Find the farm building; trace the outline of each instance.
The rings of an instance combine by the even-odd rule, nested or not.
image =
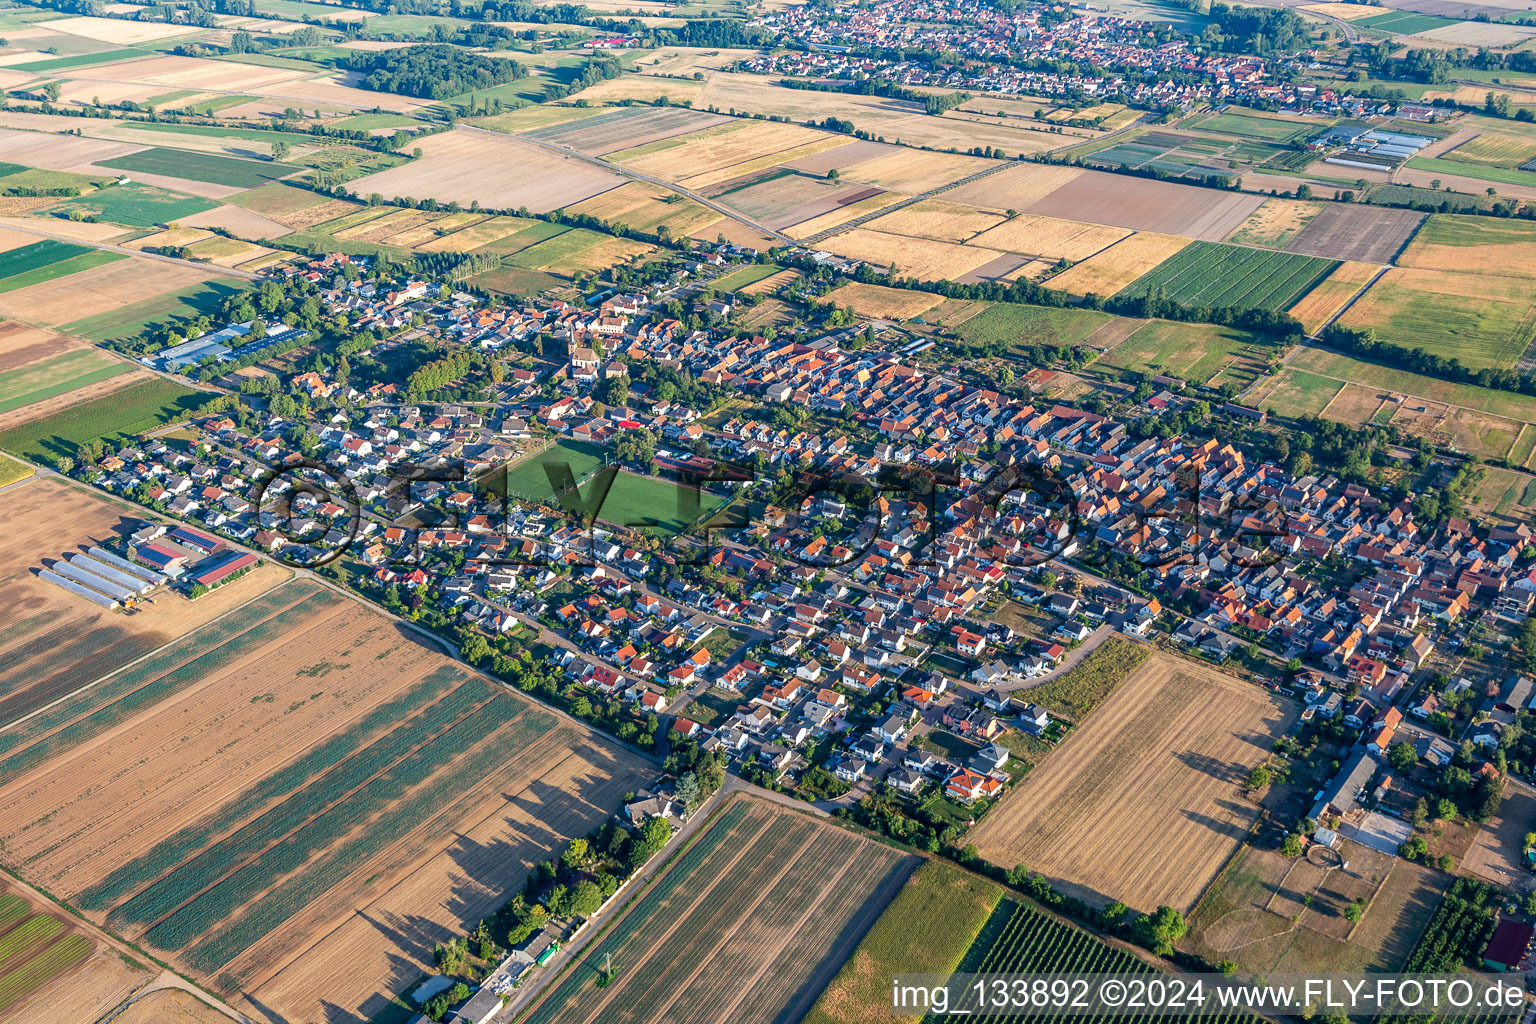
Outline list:
[[[125,601],[135,596],[133,591],[61,560],[56,562],[50,570],[60,576],[65,577],[101,593],[119,602]]]
[[[1527,948],[1536,932],[1532,925],[1521,923],[1507,918],[1500,921],[1483,955],[1483,964],[1491,970],[1503,972],[1518,967],[1526,955]]]
[[[206,554],[212,555],[223,551],[225,546],[224,542],[218,539],[185,527],[177,527],[169,531],[167,535],[171,540]]]
[[[68,557],[69,564],[88,573],[98,576],[128,590],[141,595],[148,593],[154,587],[153,583],[122,571],[91,557],[77,553]]]
[[[46,569],[42,569],[39,573],[40,578],[86,599],[105,608],[115,608],[119,605],[117,601],[88,587]]]
[[[185,553],[158,542],[152,542],[138,545],[131,550],[131,556],[144,565],[168,577],[177,578],[184,572],[188,558]]]
[[[212,564],[200,564],[190,578],[191,584],[212,587],[224,581],[237,572],[254,566],[258,560],[256,555],[247,553],[229,552],[225,556],[212,560]]]
[[[136,565],[98,546],[93,546],[88,549],[89,556],[122,572],[156,585],[165,583],[166,579],[163,575],[141,566]]]

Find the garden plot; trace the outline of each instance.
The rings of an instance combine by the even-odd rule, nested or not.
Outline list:
[[[713,819],[684,852],[674,857],[659,880],[550,987],[525,1020],[530,1024],[591,1024],[596,1021],[638,1024],[663,1020],[687,1024],[735,1021],[798,1020],[843,962],[842,936],[863,934],[900,888],[917,860],[809,815],[760,800],[738,797]],[[617,977],[604,987],[593,982],[604,963],[618,965]]]
[[[521,133],[526,137],[567,147],[592,155],[603,155],[672,138],[730,122],[730,118],[682,107],[628,107],[566,123],[532,129]]]
[[[537,214],[570,205],[621,185],[625,179],[574,157],[563,157],[512,138],[460,128],[421,140],[422,158],[351,182],[348,187],[361,195],[377,192],[389,198],[434,198],[442,202],[457,201],[466,206],[475,201],[492,208],[513,209],[525,206]],[[516,175],[505,172],[515,166]]]
[[[1146,913],[1163,904],[1187,912],[1239,845],[1260,808],[1241,798],[1242,780],[1251,767],[1264,761],[1274,738],[1284,733],[1296,716],[1293,707],[1259,689],[1214,670],[1167,655],[1158,655],[1114,690],[1094,714],[987,815],[967,836],[986,860],[999,865],[1024,865],[1100,906],[1117,899]],[[1165,856],[1168,849],[1179,849],[1179,857]]]

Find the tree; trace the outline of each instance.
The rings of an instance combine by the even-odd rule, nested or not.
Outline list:
[[[289,144],[283,140],[275,141],[271,146],[271,159],[275,162],[280,162],[284,160],[289,156],[290,150]]]
[[[479,666],[492,656],[493,652],[485,637],[478,633],[471,633],[461,644],[461,654],[464,660],[475,666]]]
[[[578,838],[570,841],[566,850],[562,855],[561,859],[568,867],[575,868],[585,863],[589,858],[590,854],[588,841],[582,838]]]
[[[1401,772],[1410,770],[1418,760],[1417,755],[1412,745],[1405,741],[1400,740],[1390,744],[1387,750],[1386,755],[1389,765],[1396,770]]]
[[[1298,834],[1292,833],[1286,835],[1280,847],[1280,851],[1284,856],[1292,858],[1299,857],[1303,851],[1302,839]]]
[[[1358,922],[1363,915],[1365,909],[1359,902],[1355,902],[1348,905],[1345,910],[1344,915],[1349,922],[1354,923]]]
[[[690,772],[680,776],[674,792],[676,799],[684,805],[688,810],[692,810],[699,803],[700,789],[697,777],[694,773]]]
[[[1407,860],[1417,860],[1423,857],[1427,852],[1427,843],[1423,837],[1415,835],[1400,845],[1398,851],[1400,856]]]
[[[1167,956],[1173,952],[1174,943],[1186,933],[1187,925],[1181,914],[1173,908],[1165,905],[1159,907],[1153,914],[1143,917],[1138,923],[1138,930],[1142,932],[1143,942],[1160,955]]]
[[[590,919],[600,908],[603,901],[602,893],[595,881],[583,880],[571,891],[568,902],[569,915]]]
[[[1264,765],[1258,765],[1248,775],[1246,781],[1247,788],[1255,790],[1261,789],[1269,783],[1271,777],[1269,769]]]

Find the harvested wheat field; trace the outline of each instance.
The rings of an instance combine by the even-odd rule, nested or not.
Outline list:
[[[881,192],[874,195],[784,229],[783,233],[792,238],[805,239],[825,232],[829,232],[860,217],[899,203],[908,197],[892,192]]]
[[[844,256],[878,265],[891,267],[897,275],[923,280],[954,279],[1003,256],[999,251],[971,245],[962,245],[892,234],[861,227],[830,237],[819,243],[819,247]]]
[[[231,1019],[220,1012],[208,1006],[190,993],[180,989],[166,988],[156,990],[139,997],[125,1010],[114,1019],[113,1024],[232,1024]]]
[[[108,378],[79,386],[61,394],[24,405],[0,414],[0,432],[11,430],[26,423],[47,418],[62,410],[96,400],[126,387],[152,379],[154,375],[148,369],[135,368]]]
[[[948,242],[961,243],[1003,223],[1005,219],[997,214],[960,204],[937,199],[930,199],[904,208],[870,222],[873,227],[889,233],[913,236]]]
[[[1259,808],[1241,795],[1244,775],[1268,756],[1270,742],[1293,722],[1296,710],[1280,699],[1208,667],[1159,653],[1119,686],[1064,744],[1031,772],[968,836],[986,860],[1004,867],[1023,864],[1098,905],[1117,900],[1145,913],[1165,904],[1186,912],[1239,845]]]
[[[142,146],[84,137],[56,135],[0,128],[0,160],[43,169],[84,173],[103,173],[91,166],[95,161],[122,156],[142,150]]]
[[[1286,311],[1301,321],[1308,334],[1315,333],[1377,274],[1381,268],[1372,264],[1349,261],[1340,264],[1333,272]]]
[[[279,238],[291,232],[292,227],[244,207],[226,204],[207,211],[178,219],[177,223],[183,226],[217,228],[225,230],[245,239]]]
[[[1016,164],[980,180],[963,185],[945,194],[946,200],[1001,212],[1011,209],[1021,209],[1043,198],[1086,172],[1083,168],[1056,165]]]
[[[1131,178],[1098,171],[1084,171],[1052,192],[1022,207],[1022,212],[1080,220],[1144,231],[1152,231],[1217,242],[1237,229],[1264,201],[1262,197],[1214,190],[1149,179]]]
[[[421,244],[418,249],[427,252],[441,252],[445,251],[462,252],[472,251],[524,230],[540,222],[512,217],[493,217]]]
[[[63,32],[98,41],[119,44],[128,44],[155,40],[180,35],[186,35],[196,30],[189,25],[171,25],[158,22],[131,21],[96,17],[82,16],[50,20],[47,24],[48,30]]]
[[[294,581],[266,593],[9,732],[0,746],[0,798],[11,811],[2,836],[5,863],[116,931],[170,959],[247,1013],[267,1019],[365,1021],[419,974],[434,945],[462,933],[519,887],[530,866],[609,816],[622,795],[644,781],[647,762],[451,662],[372,608],[314,584]]]
[[[914,194],[937,188],[993,167],[1002,166],[1000,161],[972,156],[907,149],[898,150],[862,161],[840,171],[840,176],[846,180],[879,186],[891,191]],[[958,190],[945,195],[946,202],[969,202]],[[972,184],[983,185],[993,179],[994,175]]]
[[[1190,239],[1151,232],[1138,232],[1049,280],[1046,285],[1078,295],[1093,293],[1103,296],[1114,295],[1190,244]]]
[[[457,201],[467,206],[475,200],[490,208],[516,208],[524,206],[540,214],[583,200],[624,183],[622,178],[576,158],[563,157],[509,137],[460,128],[419,141],[423,158],[350,182],[349,188],[361,195],[377,192],[387,197],[435,198],[442,202]]]
[[[941,296],[928,292],[893,288],[878,285],[850,282],[828,293],[824,299],[840,307],[852,307],[858,315],[890,320],[904,320],[923,313],[941,303]]]
[[[675,237],[685,235],[721,220],[721,214],[665,187],[647,182],[635,181],[577,204],[569,209],[573,212],[602,218],[612,224],[623,224],[637,230],[652,231],[664,225]]]
[[[81,77],[103,82],[121,82],[172,87],[185,90],[210,90],[236,92],[264,89],[277,84],[305,78],[310,72],[294,69],[171,55],[160,55],[89,66],[58,72],[64,78]]]
[[[69,323],[206,281],[218,275],[192,267],[136,257],[89,269],[66,277],[0,294],[0,314],[37,325],[56,326]]]
[[[133,614],[102,608],[37,578],[35,570],[64,556],[110,540],[136,528],[140,521],[121,507],[71,486],[39,478],[0,493],[0,514],[9,527],[0,543],[0,581],[5,585],[0,602],[0,676],[0,724],[11,722],[91,683],[103,675],[262,594],[291,575],[288,569],[268,563],[194,602],[176,593],[160,592]]]
[[[1113,245],[1131,233],[1123,229],[1054,218],[1029,215],[1020,215],[971,239],[971,244],[1054,259],[1083,260]]]

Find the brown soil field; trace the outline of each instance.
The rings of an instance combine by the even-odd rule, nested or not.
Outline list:
[[[1081,168],[1056,165],[1021,164],[1012,166],[978,181],[961,186],[945,194],[946,200],[976,206],[1001,212],[1011,209],[1023,209],[1087,172]]]
[[[964,242],[1003,223],[1004,219],[999,215],[972,207],[937,199],[930,199],[904,208],[869,223],[875,228],[890,233],[914,236],[955,243]]]
[[[1133,178],[1095,171],[1084,171],[1047,195],[1020,208],[1025,212],[1212,241],[1225,239],[1263,203],[1262,197],[1236,193],[1228,193],[1149,179]],[[990,178],[975,184],[986,185]]]
[[[901,152],[898,147],[867,140],[857,140],[790,163],[785,165],[808,173],[824,175],[834,169],[839,171],[865,161]]]
[[[0,323],[0,372],[13,370],[32,362],[88,345],[84,340],[39,329],[15,322]]]
[[[682,107],[630,107],[611,110],[599,117],[533,130],[537,138],[593,155],[603,155],[689,134],[721,124],[733,123],[732,118]]]
[[[720,237],[732,244],[750,247],[765,251],[779,244],[776,239],[734,219],[723,217],[718,221],[696,228],[689,232],[689,237],[702,240],[715,240]]]
[[[1320,414],[1326,418],[1357,427],[1369,422],[1389,396],[1379,389],[1362,387],[1354,384],[1346,384]]]
[[[1323,203],[1272,198],[1267,200],[1225,240],[1233,243],[1282,248],[1298,234],[1323,208]]]
[[[97,399],[130,385],[149,379],[153,376],[147,369],[135,368],[107,379],[82,386],[62,394],[23,406],[0,414],[0,431],[11,429],[21,424],[49,416],[63,409]]]
[[[160,261],[134,257],[97,267],[63,278],[30,286],[0,295],[0,315],[44,326],[58,326],[206,281],[215,275],[192,267]]]
[[[1151,232],[1136,232],[1102,252],[1050,279],[1046,285],[1079,295],[1091,292],[1104,296],[1115,294],[1188,245],[1190,239]]]
[[[923,313],[939,304],[943,299],[933,293],[851,282],[827,294],[824,299],[840,307],[851,306],[859,315],[894,320],[903,320]]]
[[[191,227],[221,228],[245,239],[279,238],[291,232],[291,228],[287,224],[241,207],[227,204],[208,211],[179,219],[178,224]]]
[[[1536,876],[1525,869],[1523,851],[1524,838],[1536,820],[1536,797],[1523,788],[1506,787],[1504,798],[1497,813],[1480,831],[1461,866],[1464,870],[1506,889],[1528,891],[1536,886]]]
[[[1347,261],[1338,266],[1333,272],[1298,301],[1287,312],[1299,319],[1308,333],[1315,333],[1351,298],[1370,281],[1380,268],[1372,264]]]
[[[905,149],[860,162],[840,171],[840,175],[847,180],[877,185],[889,190],[909,194],[917,194],[945,185],[997,165],[998,161],[973,156]],[[945,195],[946,202],[968,202],[958,191]],[[975,186],[984,186],[992,181],[995,175],[971,184]],[[979,207],[991,204],[974,203]]]
[[[1436,429],[1449,435],[1455,447],[1482,458],[1502,458],[1511,448],[1523,425],[1513,420],[1470,409],[1452,408]]]
[[[624,183],[621,177],[578,159],[560,156],[513,138],[462,129],[457,129],[421,140],[422,158],[351,182],[348,187],[362,196],[376,191],[387,197],[435,198],[441,201],[478,202],[493,208],[516,208],[524,206],[539,214],[583,200]],[[517,175],[503,173],[507,167],[517,167]]]
[[[1126,681],[1054,753],[1032,771],[966,837],[990,863],[1006,866],[1024,864],[1101,906],[1115,899],[1144,912],[1165,904],[1186,912],[1237,848],[1259,809],[1240,793],[1244,775],[1267,757],[1271,740],[1290,726],[1297,712],[1288,703],[1208,667],[1167,655],[1156,655]]]
[[[1122,229],[1039,216],[1020,215],[973,238],[971,243],[998,249],[1056,259],[1063,258],[1074,261],[1084,260],[1126,237],[1131,233]]]
[[[85,173],[111,173],[97,170],[91,165],[97,160],[114,158],[143,150],[143,146],[83,137],[51,135],[0,128],[0,160],[44,169]]]
[[[321,812],[326,803],[311,803],[312,769],[256,799],[249,789],[333,740],[361,751],[399,726],[424,742],[463,712],[439,715],[435,702],[466,686],[470,707],[485,708],[484,736],[317,850],[309,871],[332,862],[332,881],[297,904],[279,900],[273,888],[237,888],[229,922],[260,915],[256,940],[207,971],[184,966],[254,1017],[362,1022],[385,1007],[385,996],[418,978],[434,944],[460,934],[519,887],[530,866],[611,815],[622,794],[644,782],[651,765],[571,721],[554,716],[499,685],[481,682],[367,606],[306,582],[294,582],[268,593],[260,610],[244,610],[238,625],[190,635],[176,655],[144,673],[148,681],[197,656],[199,667],[148,702],[86,727],[63,742],[47,740],[52,723],[42,720],[0,759],[8,817],[3,840],[4,862],[63,899],[79,903],[84,889],[104,881],[119,887],[106,904],[118,908],[132,894],[202,851],[215,859],[254,815],[271,812],[286,794]],[[448,789],[424,816],[406,815],[404,800],[457,777],[474,781]],[[153,946],[155,934],[129,918],[120,931]],[[372,846],[377,830],[386,830],[391,840]],[[144,872],[146,855],[163,866]],[[325,800],[354,798],[345,788]],[[303,879],[286,875],[277,885],[298,884]],[[107,920],[100,909],[87,912],[92,921]],[[121,697],[105,691],[96,704]]]
[[[167,988],[156,990],[138,998],[125,1010],[114,1019],[114,1024],[232,1024],[230,1018],[205,1004],[190,993],[180,989]]]
[[[955,279],[1003,255],[996,250],[970,245],[961,245],[887,233],[862,227],[829,237],[818,244],[820,248],[851,258],[863,260],[881,266],[892,266],[898,275],[924,280]]]
[[[1338,259],[1384,264],[1392,262],[1424,220],[1424,214],[1413,211],[1363,205],[1329,203],[1284,247],[1289,251]]]
[[[290,577],[289,569],[269,563],[194,602],[171,592],[160,592],[133,613],[104,609],[36,577],[33,572],[46,563],[130,532],[139,521],[124,509],[80,489],[51,480],[38,478],[0,493],[0,510],[9,528],[0,543],[0,579],[5,585],[0,605],[0,620],[9,624],[0,637],[0,722],[9,722],[87,684],[180,635],[229,612]]]
[[[1448,409],[1446,405],[1411,396],[1406,397],[1388,422],[1414,437],[1430,437],[1438,428]]]

